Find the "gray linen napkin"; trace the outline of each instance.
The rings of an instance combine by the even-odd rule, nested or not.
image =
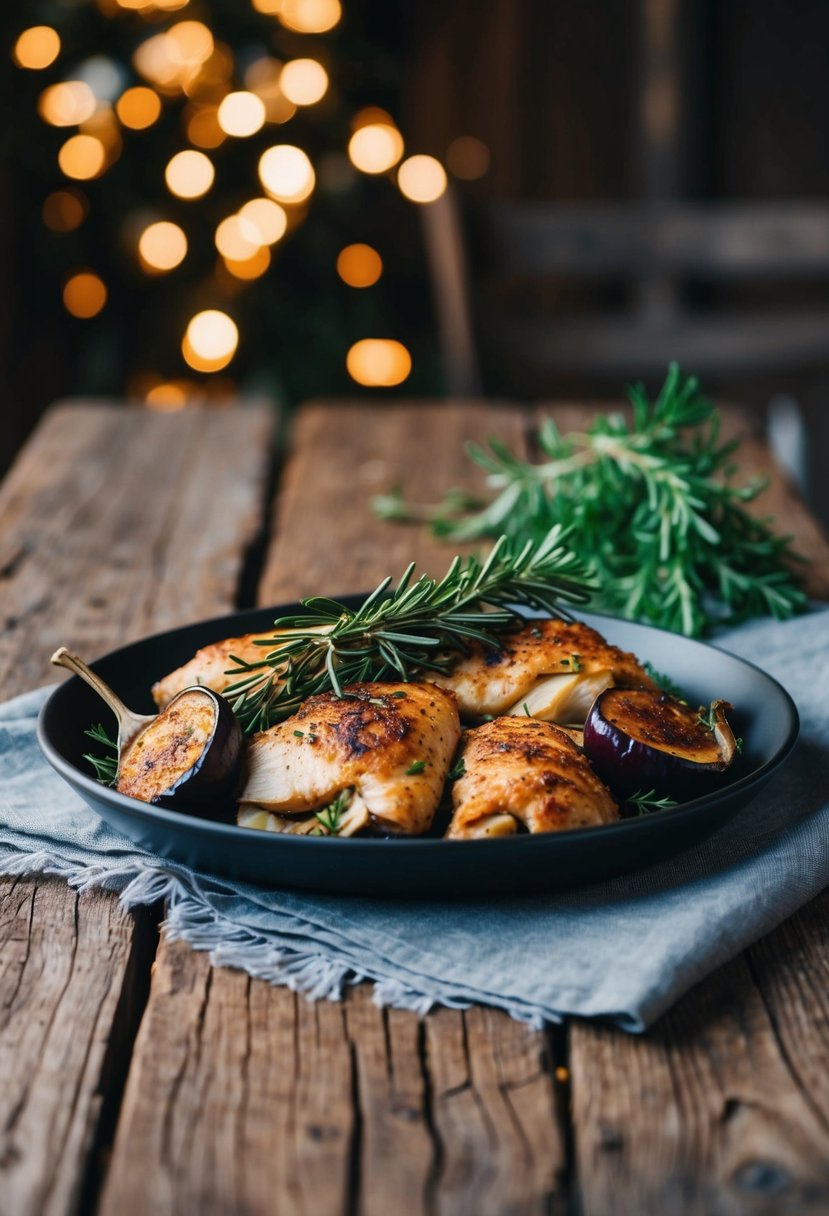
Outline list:
[[[632,875],[570,893],[461,903],[384,901],[272,891],[201,874],[141,852],[99,820],[46,765],[35,743],[34,722],[47,690],[30,693],[0,707],[0,873],[60,873],[80,888],[102,884],[117,889],[128,906],[168,899],[167,933],[211,952],[212,960],[317,997],[338,998],[346,982],[374,979],[376,1001],[425,1012],[434,1004],[461,1006],[480,1001],[536,1025],[570,1014],[608,1018],[630,1031],[642,1031],[694,983],[782,921],[829,882],[829,610],[781,624],[763,621],[723,635],[717,645],[759,663],[790,690],[801,713],[802,737],[792,758],[760,796],[711,839],[674,859]]]

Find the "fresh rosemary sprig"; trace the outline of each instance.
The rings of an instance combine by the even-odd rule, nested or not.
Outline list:
[[[644,669],[659,689],[673,696],[682,701],[687,700],[682,690],[671,677],[655,668],[647,659],[643,664]]]
[[[422,574],[415,581],[413,563],[392,591],[388,577],[355,610],[330,599],[314,597],[302,601],[304,612],[275,620],[274,629],[290,629],[293,636],[261,642],[268,649],[260,661],[249,662],[230,656],[237,666],[228,673],[241,677],[224,691],[247,733],[264,728],[291,715],[310,695],[332,690],[340,696],[345,685],[361,681],[406,680],[426,671],[447,672],[473,641],[496,647],[501,636],[520,627],[524,620],[517,608],[524,607],[566,617],[565,604],[585,604],[595,588],[586,564],[568,548],[566,531],[555,525],[540,540],[517,543],[500,537],[484,560],[455,558],[440,581]]]
[[[791,538],[774,534],[768,522],[751,516],[744,507],[762,491],[763,481],[735,487],[731,459],[738,442],[721,443],[717,410],[700,394],[696,378],[684,377],[673,363],[658,397],[651,403],[641,385],[627,390],[634,411],[631,424],[620,414],[600,414],[585,432],[563,436],[549,417],[540,428],[539,441],[545,460],[537,465],[523,461],[495,440],[486,449],[470,444],[467,451],[486,472],[497,497],[480,510],[459,509],[457,491],[437,508],[407,508],[401,495],[385,495],[373,504],[383,518],[430,519],[436,533],[460,541],[505,533],[522,541],[543,535],[556,522],[565,527],[576,552],[590,556],[601,588],[594,604],[616,615],[645,621],[688,635],[705,634],[713,625],[768,614],[784,619],[802,607],[806,599],[791,569]]]
[[[671,808],[678,805],[677,801],[668,797],[659,797],[654,789],[644,792],[638,791],[626,798],[626,803],[639,815],[644,815],[658,810]]]
[[[332,802],[314,814],[320,826],[313,829],[312,834],[321,835],[325,834],[336,835],[340,832],[342,816],[348,808],[354,795],[354,787],[348,787],[335,796]]]
[[[110,737],[101,723],[84,730],[84,734],[96,742],[104,745],[115,754],[109,755],[97,756],[91,753],[84,753],[83,758],[88,761],[95,771],[97,781],[110,787],[115,785],[117,779],[118,761],[118,743]]]

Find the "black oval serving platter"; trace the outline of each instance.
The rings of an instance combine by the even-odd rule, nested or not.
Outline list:
[[[651,627],[582,612],[580,618],[600,630],[609,641],[631,651],[671,677],[693,701],[706,704],[718,697],[732,702],[735,732],[743,737],[744,749],[733,779],[717,791],[676,807],[601,827],[500,839],[451,841],[435,838],[386,840],[288,836],[237,827],[234,823],[196,817],[143,804],[95,782],[82,755],[90,746],[82,731],[91,723],[108,719],[99,699],[77,676],[56,687],[42,708],[37,737],[47,760],[97,814],[143,849],[200,870],[268,886],[359,895],[435,898],[556,890],[597,881],[640,868],[673,855],[714,832],[748,803],[789,755],[798,735],[798,715],[792,699],[779,683],[755,666],[716,648]],[[198,648],[226,637],[266,630],[277,616],[300,611],[297,603],[214,618],[141,640],[104,656],[92,666],[136,712],[154,712],[150,691],[153,682],[190,659]],[[345,604],[357,605],[363,597],[343,597]]]

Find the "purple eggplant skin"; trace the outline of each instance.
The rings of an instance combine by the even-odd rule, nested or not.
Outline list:
[[[192,686],[178,693],[130,747],[130,754],[142,739],[141,770],[138,776],[138,787],[126,788],[121,791],[163,808],[206,816],[225,816],[240,782],[244,752],[244,742],[241,727],[229,703],[220,694],[201,686]],[[202,702],[207,701],[212,713],[212,722],[206,739],[196,755],[185,757],[183,770],[175,744],[182,742],[180,733],[165,741],[164,724],[186,698],[195,696]],[[157,792],[143,791],[142,777],[150,783],[165,770],[169,773],[171,783]],[[121,788],[121,767],[117,787]]]
[[[700,719],[699,712],[666,693],[652,690],[625,690],[610,688],[600,694],[589,712],[584,729],[584,750],[595,772],[617,797],[623,799],[639,791],[655,790],[659,796],[667,796],[681,803],[706,794],[721,785],[736,750],[736,742],[724,713],[732,707],[723,701],[714,702],[711,709],[714,731]]]

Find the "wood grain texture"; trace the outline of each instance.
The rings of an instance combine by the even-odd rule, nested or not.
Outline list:
[[[462,452],[467,439],[482,442],[494,434],[520,452],[524,448],[525,418],[521,409],[476,402],[425,402],[385,404],[369,408],[365,402],[341,403],[320,401],[304,406],[295,421],[288,459],[283,473],[272,530],[273,537],[260,586],[260,603],[273,603],[312,593],[341,593],[368,590],[387,574],[401,574],[411,560],[431,574],[442,574],[456,549],[432,537],[427,528],[401,523],[381,523],[371,510],[370,497],[400,488],[412,503],[434,505],[453,486],[476,494],[484,489],[484,475]]]
[[[633,1211],[644,1216],[775,1216],[782,1212],[824,1213],[829,1205],[829,1123],[793,1072],[746,962],[740,958],[705,981],[670,1011],[646,1037],[632,1037],[611,1028],[576,1023],[571,1027],[570,1044],[577,1177],[584,1216],[626,1216]]]
[[[3,626],[0,636],[0,697],[58,678],[47,659],[64,642],[90,657],[145,633],[232,608],[245,552],[259,524],[271,425],[265,412],[191,413],[163,418],[132,410],[83,406],[59,408],[47,416],[0,490],[0,584]],[[142,961],[156,932],[149,912],[134,916],[119,909],[114,895],[99,892],[81,897],[59,882],[1,879],[0,884],[0,1184],[0,1211],[15,1216],[76,1212],[99,1167],[93,1152],[101,1117],[110,1118],[129,1053],[145,985]]]
[[[558,1116],[546,1036],[519,1024],[500,1011],[475,1006],[464,1013],[440,1009],[428,1017],[425,1030],[435,1132],[441,1146],[440,1169],[435,1187],[435,1210],[443,1216],[461,1216],[473,1212],[482,1216],[499,1216],[503,1213],[537,1216],[553,1211],[564,1211],[565,1142]]]
[[[414,1014],[374,1008],[368,989],[349,992],[342,1006],[309,1003],[289,992],[221,970],[210,972],[204,957],[163,941],[122,1110],[101,1216],[198,1210],[207,1213],[358,1213],[365,1216],[544,1211],[563,1160],[563,1134],[556,1122],[544,1038],[494,1012],[443,1012],[423,1030]],[[368,510],[367,496],[399,485],[436,500],[448,485],[476,485],[476,474],[462,453],[463,439],[498,435],[521,451],[525,426],[522,413],[473,404],[448,411],[444,405],[396,406],[367,413],[364,407],[317,403],[301,410],[274,520],[274,532],[259,592],[263,603],[311,591],[360,589],[417,557],[427,568],[443,569],[451,552],[418,529],[381,523]],[[455,1041],[473,1043],[473,1057],[464,1057],[463,1100],[446,1070]],[[472,1130],[461,1126],[467,1104],[483,1112]],[[158,1111],[167,1108],[168,1137],[159,1126]]]

